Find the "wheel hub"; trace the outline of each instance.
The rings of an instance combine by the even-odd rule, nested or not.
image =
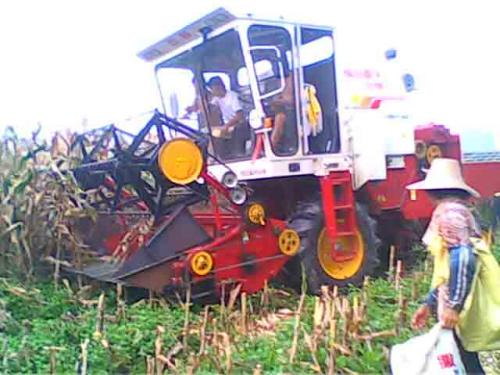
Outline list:
[[[352,277],[359,271],[362,266],[364,257],[364,243],[361,235],[358,230],[354,235],[338,237],[333,245],[324,228],[320,233],[317,244],[317,254],[319,262],[324,272],[333,279],[343,280]]]
[[[300,248],[300,238],[298,234],[295,230],[290,229],[286,229],[279,235],[278,242],[280,251],[285,255],[292,256],[296,255]]]

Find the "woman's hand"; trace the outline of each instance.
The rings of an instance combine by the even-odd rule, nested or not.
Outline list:
[[[442,313],[440,316],[440,322],[443,328],[452,329],[457,325],[459,319],[459,315],[458,312],[453,309],[449,308],[444,308]]]
[[[412,318],[411,325],[413,329],[422,329],[425,325],[428,319],[430,314],[430,310],[429,306],[425,305],[422,305],[414,314]]]

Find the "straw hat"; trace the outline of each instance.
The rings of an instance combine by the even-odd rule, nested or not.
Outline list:
[[[479,197],[480,195],[476,190],[466,184],[462,175],[459,162],[455,159],[439,158],[433,159],[433,161],[424,180],[408,185],[406,188],[410,190],[427,190],[450,189],[458,189],[466,191],[475,197]]]

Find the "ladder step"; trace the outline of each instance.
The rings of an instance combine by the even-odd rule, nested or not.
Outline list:
[[[332,181],[332,184],[335,185],[340,185],[350,183],[351,180],[346,178],[342,178],[344,179],[336,179]]]
[[[355,232],[353,231],[339,231],[338,233],[337,231],[337,236],[341,237],[342,236],[350,236],[355,235]]]
[[[341,205],[336,205],[334,208],[334,210],[340,210],[349,209],[355,207],[351,204],[345,204]]]

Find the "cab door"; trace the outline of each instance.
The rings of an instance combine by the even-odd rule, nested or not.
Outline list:
[[[297,29],[298,64],[300,67],[300,78],[299,87],[301,102],[301,119],[303,131],[304,154],[330,154],[340,152],[340,139],[337,108],[338,109],[336,89],[335,60],[333,30],[326,28],[316,28],[301,26]]]
[[[251,63],[257,84],[255,91],[258,101],[262,106],[265,117],[271,119],[273,130],[267,134],[271,150],[275,157],[283,157],[295,155],[299,150],[297,118],[294,84],[295,75],[293,62],[291,58],[291,51],[293,43],[292,33],[294,29],[290,26],[266,24],[250,24],[247,33]],[[275,142],[271,142],[275,133],[281,135],[276,137]]]

